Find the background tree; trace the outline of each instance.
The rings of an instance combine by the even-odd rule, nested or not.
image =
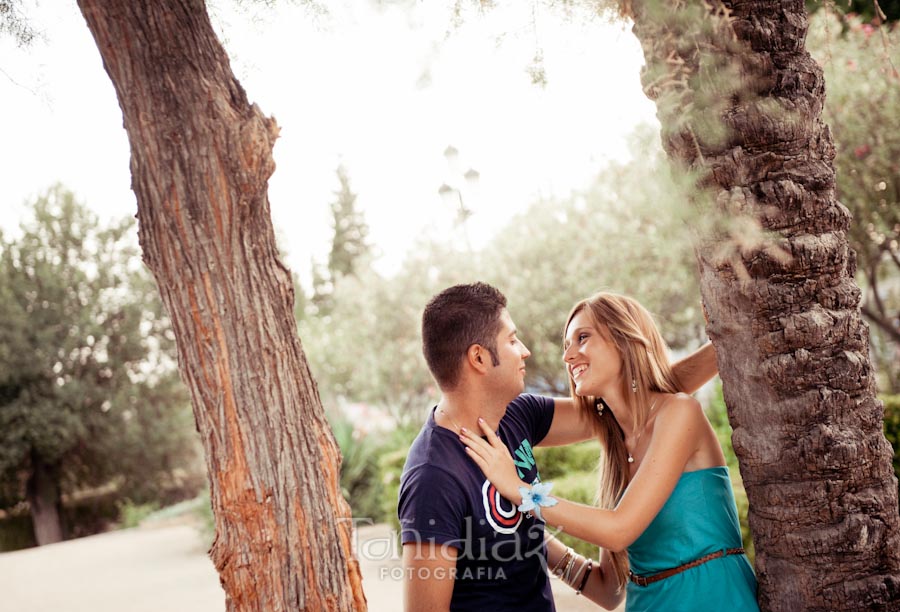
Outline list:
[[[336,171],[340,189],[335,194],[335,201],[331,204],[332,224],[334,235],[328,261],[328,269],[332,279],[336,280],[346,276],[355,275],[364,263],[370,251],[370,247],[367,240],[369,230],[362,213],[357,208],[356,202],[357,196],[351,189],[348,170],[341,164]]]
[[[612,164],[600,172],[590,187],[562,201],[545,200],[535,203],[503,229],[486,249],[481,275],[503,289],[509,298],[513,315],[525,342],[533,352],[528,364],[529,384],[534,390],[557,395],[568,395],[569,389],[561,359],[562,327],[568,310],[577,301],[601,289],[633,295],[655,314],[669,344],[675,351],[697,348],[704,338],[693,249],[685,222],[689,215],[687,186],[668,168],[653,129],[644,126],[632,136],[629,162]]]
[[[448,233],[446,242],[425,241],[412,250],[398,273],[386,278],[369,268],[337,282],[332,296],[334,308],[326,317],[305,317],[300,331],[309,352],[311,365],[328,403],[363,402],[376,405],[394,416],[399,423],[419,426],[438,393],[421,357],[421,310],[433,294],[452,284],[480,279],[493,283],[507,293],[513,317],[532,353],[527,382],[531,391],[567,395],[569,391],[560,359],[561,327],[569,307],[588,293],[604,288],[638,296],[657,315],[667,338],[676,351],[698,346],[703,336],[693,249],[685,228],[685,214],[689,214],[686,188],[669,169],[649,127],[635,133],[630,162],[614,165],[598,174],[592,186],[565,199],[542,199],[514,218],[482,249],[461,252]],[[334,350],[346,346],[373,347],[368,351]],[[660,215],[660,202],[665,202],[672,214]]]
[[[22,46],[27,45],[35,38],[36,32],[24,16],[19,13],[17,0],[0,0],[0,35],[7,34],[11,35],[18,45]]]
[[[345,276],[356,276],[367,263],[371,248],[367,240],[369,230],[362,213],[357,209],[356,202],[357,195],[351,189],[348,170],[341,164],[336,171],[340,188],[334,193],[335,199],[330,206],[332,218],[331,223],[333,234],[331,247],[328,258],[327,272],[319,265],[313,263],[313,294],[312,303],[316,308],[316,313],[324,315],[329,314],[334,306],[334,293],[336,284]]]
[[[300,332],[308,349],[311,368],[322,385],[326,403],[336,407],[347,401],[373,404],[384,410],[403,426],[419,426],[430,402],[437,397],[436,388],[421,356],[421,313],[430,297],[447,286],[481,277],[479,268],[473,259],[464,259],[448,245],[422,243],[405,262],[397,275],[385,278],[369,267],[355,275],[343,277],[337,281],[332,295],[333,309],[325,316],[306,317],[300,324]],[[353,350],[349,347],[367,347],[366,350]]]
[[[753,3],[624,3],[633,14],[634,32],[643,46],[647,66],[642,78],[646,94],[657,103],[664,147],[675,164],[698,178],[696,202],[707,216],[754,221],[772,235],[770,240],[740,243],[738,232],[706,233],[700,246],[701,290],[710,315],[709,333],[718,350],[720,374],[734,432],[733,439],[749,501],[761,607],[765,610],[892,610],[900,603],[900,521],[891,449],[882,432],[883,407],[876,398],[866,325],[861,320],[853,257],[847,243],[850,215],[835,198],[832,136],[820,118],[825,93],[822,72],[803,47],[809,22],[802,1],[775,0]]]
[[[198,444],[191,426],[186,392],[178,381],[173,359],[172,335],[152,283],[140,263],[131,237],[133,222],[127,219],[106,227],[69,192],[57,185],[33,203],[34,221],[23,223],[21,237],[10,240],[0,238],[0,507],[8,508],[24,498],[28,503],[38,545],[60,541],[66,535],[60,513],[61,498],[94,486],[113,485],[119,498],[140,502],[152,500],[172,489],[178,471],[197,473]]]
[[[900,112],[900,46],[896,27],[877,29],[867,24],[858,16],[842,16],[830,11],[819,11],[807,43],[824,68],[828,92],[823,116],[833,132],[836,145],[835,161],[838,195],[854,217],[847,237],[857,256],[859,281],[863,290],[862,313],[872,325],[873,353],[882,376],[880,380],[882,391],[893,393],[900,391],[900,135],[893,127]]]
[[[365,610],[358,564],[352,555],[350,513],[338,485],[340,457],[296,332],[292,276],[279,260],[267,197],[267,181],[273,171],[272,148],[279,128],[250,102],[231,71],[227,55],[215,35],[202,0],[161,0],[128,2],[78,1],[117,94],[131,148],[132,183],[138,203],[139,235],[145,261],[155,277],[175,332],[180,371],[189,389],[207,461],[217,536],[210,551],[225,591],[227,610]]]
[[[838,11],[851,16],[857,16],[866,22],[870,22],[876,25],[888,22],[896,22],[900,17],[900,0],[842,0],[838,2],[823,2],[819,0],[806,0],[806,6],[811,14],[823,9],[830,11]]]

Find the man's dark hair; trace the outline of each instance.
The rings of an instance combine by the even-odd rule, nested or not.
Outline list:
[[[485,283],[478,282],[471,284],[462,284],[451,287],[434,296],[425,307],[422,320],[423,352],[430,371],[441,389],[452,389],[458,382],[461,361],[471,345],[477,344],[489,351],[494,366],[499,365],[496,338],[501,326],[500,315],[507,302],[505,296],[497,289]]]

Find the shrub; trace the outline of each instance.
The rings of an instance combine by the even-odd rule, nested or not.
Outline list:
[[[404,448],[399,448],[383,454],[379,460],[379,466],[383,490],[381,514],[395,531],[399,531],[399,521],[397,513],[399,498],[400,479],[408,452],[408,446]]]
[[[880,397],[884,405],[884,432],[887,439],[892,445],[894,452],[893,466],[899,481],[900,479],[900,395],[885,395]]]
[[[409,447],[418,431],[401,427],[380,436],[376,434],[360,435],[354,432],[353,423],[344,417],[331,415],[330,423],[343,457],[341,469],[341,490],[350,505],[354,519],[369,519],[376,523],[385,521],[396,522],[397,496],[399,488],[399,478]]]
[[[589,471],[573,472],[554,480],[553,495],[574,502],[593,505],[596,501],[597,481],[597,475],[596,470]],[[597,559],[598,547],[592,544],[583,541],[564,533],[557,533],[553,527],[547,527],[548,533],[554,534],[556,538],[579,553],[589,558]],[[596,453],[594,459],[596,464]]]
[[[120,528],[131,528],[139,526],[142,521],[159,509],[159,504],[155,502],[145,503],[135,503],[128,499],[118,502],[119,516],[119,524]]]
[[[732,428],[728,419],[727,408],[724,401],[721,382],[717,380],[712,396],[708,404],[705,408],[705,412],[713,428],[717,435],[725,456],[727,465],[733,474],[738,472],[738,461],[734,452],[731,438],[732,434]]]
[[[555,481],[573,474],[588,472],[596,470],[600,453],[600,444],[593,440],[573,445],[556,447],[539,447],[534,449],[534,455],[542,481]]]
[[[8,513],[2,518],[0,518],[0,552],[4,552],[28,548],[36,546],[33,531],[32,522],[30,516],[27,512],[22,513],[16,512],[14,513]]]
[[[354,518],[370,518],[378,522],[381,518],[381,507],[380,500],[383,490],[378,474],[377,458],[381,450],[381,442],[371,435],[359,435],[355,433],[353,423],[342,417],[333,417],[330,422],[343,458],[341,466],[340,481],[342,493],[350,504]]]

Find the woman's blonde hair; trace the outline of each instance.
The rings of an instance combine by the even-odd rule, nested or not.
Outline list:
[[[680,390],[672,370],[667,346],[649,312],[633,298],[606,292],[600,292],[574,305],[568,317],[563,332],[564,336],[572,320],[577,314],[584,312],[598,332],[615,346],[622,360],[621,389],[627,408],[633,414],[635,431],[641,431],[647,422],[650,410],[650,396],[652,392],[675,393]],[[598,397],[576,395],[574,382],[570,374],[569,379],[571,394],[577,408],[591,423],[603,450],[599,460],[599,472],[598,507],[613,510],[620,501],[629,482],[629,473],[624,433],[611,410],[607,409],[599,416],[596,410],[602,399]],[[619,588],[625,585],[628,571],[627,551],[610,552]]]

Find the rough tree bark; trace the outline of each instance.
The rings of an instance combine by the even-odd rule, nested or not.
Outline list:
[[[855,257],[846,240],[850,214],[835,198],[832,137],[820,118],[825,93],[822,71],[804,48],[808,20],[802,0],[767,0],[700,3],[681,1],[637,2],[628,7],[648,65],[642,77],[646,94],[657,102],[664,146],[673,161],[697,173],[700,187],[708,189],[716,208],[751,216],[772,233],[785,258],[762,246],[721,257],[721,241],[708,240],[699,246],[702,296],[710,314],[709,333],[717,350],[725,397],[734,431],[733,439],[750,505],[749,519],[754,538],[762,610],[900,610],[900,522],[891,448],[882,433],[883,407],[877,399],[868,350],[868,329],[859,314],[860,292],[854,281]],[[717,130],[712,121],[723,121],[726,131]]]
[[[249,103],[212,28],[203,0],[79,0],[79,5],[96,42],[120,103],[131,148],[132,186],[137,197],[140,241],[145,261],[155,277],[176,334],[180,370],[192,396],[195,418],[205,448],[216,528],[211,554],[225,591],[228,611],[365,610],[359,567],[352,555],[350,511],[338,488],[340,458],[296,332],[291,275],[278,258],[267,198],[267,182],[274,169],[271,151],[278,132],[275,122]]]

